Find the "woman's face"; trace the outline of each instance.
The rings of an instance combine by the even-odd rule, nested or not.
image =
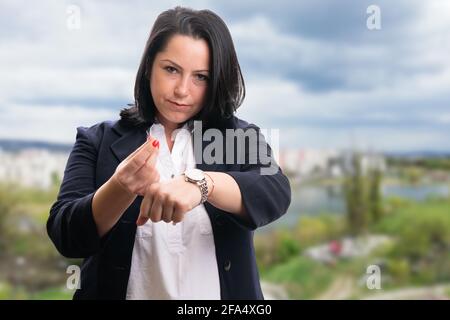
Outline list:
[[[164,51],[159,52],[155,57],[152,67],[150,82],[151,93],[157,110],[157,115],[158,119],[164,126],[175,127],[191,118],[199,112],[203,106],[209,79],[209,49],[205,40],[182,35],[175,35],[170,38]]]

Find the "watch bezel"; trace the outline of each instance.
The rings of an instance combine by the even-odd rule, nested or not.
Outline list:
[[[185,176],[189,179],[196,182],[199,182],[205,179],[205,176],[202,170],[194,168],[195,169],[190,169],[185,171]]]

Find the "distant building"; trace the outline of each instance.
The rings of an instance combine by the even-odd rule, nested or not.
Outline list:
[[[280,166],[284,171],[292,176],[299,177],[340,177],[352,167],[352,152],[346,151],[341,151],[333,149],[286,149],[280,151]],[[376,168],[382,171],[386,171],[386,163],[384,155],[373,153],[361,153],[361,164],[363,172],[367,172],[371,168]]]
[[[5,151],[0,148],[0,181],[6,181],[18,183],[26,186],[44,188],[49,188],[52,184],[54,178],[62,179],[69,154],[69,152],[57,151],[51,151],[47,149],[33,148],[28,148],[15,151]],[[306,178],[329,177],[333,178],[340,177],[346,172],[351,169],[352,163],[352,153],[329,149],[286,149],[279,152],[279,163],[282,169],[288,174],[295,179]],[[386,171],[386,163],[385,158],[382,154],[368,153],[361,153],[361,164],[363,172],[367,172],[369,168],[376,168],[382,171]]]
[[[382,172],[386,171],[387,167],[385,156],[381,154],[375,153],[369,152],[371,153],[361,153],[360,151],[361,170],[364,175],[371,169],[377,169]],[[352,163],[354,154],[352,152],[348,152],[343,154],[342,161],[343,159],[342,167],[345,172],[351,172],[353,167]]]
[[[53,183],[53,179],[57,178],[61,180],[63,176],[65,167],[69,154],[65,152],[53,152],[43,149],[25,149],[13,152],[0,150],[0,181],[12,182],[31,187],[36,187],[45,189],[50,187]]]

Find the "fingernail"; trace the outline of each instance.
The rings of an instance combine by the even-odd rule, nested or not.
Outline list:
[[[158,140],[154,140],[152,143],[153,147],[158,148],[159,148],[159,141]]]

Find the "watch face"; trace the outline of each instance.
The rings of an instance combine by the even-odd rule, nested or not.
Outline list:
[[[191,170],[187,170],[185,173],[188,178],[196,181],[200,181],[204,178],[204,174],[202,170],[198,169],[189,169]]]

